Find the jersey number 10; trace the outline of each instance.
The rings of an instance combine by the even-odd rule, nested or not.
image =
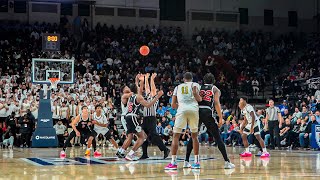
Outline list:
[[[188,86],[184,86],[182,87],[181,88],[182,94],[188,94]]]

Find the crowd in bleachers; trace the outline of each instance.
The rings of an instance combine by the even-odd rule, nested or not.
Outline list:
[[[139,27],[116,27],[98,24],[92,31],[88,27],[88,23],[85,19],[78,32],[71,29],[70,23],[65,20],[60,24],[36,23],[32,25],[17,23],[1,23],[0,28],[1,35],[0,42],[0,77],[0,116],[1,140],[7,145],[14,145],[22,147],[30,147],[30,139],[35,128],[38,116],[39,92],[42,86],[31,83],[31,58],[60,58],[73,59],[75,63],[75,85],[59,85],[51,94],[54,127],[61,141],[68,135],[69,124],[73,117],[77,115],[81,106],[86,104],[92,112],[96,104],[102,104],[110,122],[109,126],[116,140],[121,144],[126,138],[125,132],[119,133],[116,122],[121,100],[120,86],[133,80],[137,72],[157,72],[158,76],[155,81],[159,89],[163,90],[165,94],[160,100],[160,104],[157,114],[159,122],[156,128],[157,132],[161,134],[166,144],[170,144],[171,137],[175,119],[176,110],[169,106],[174,87],[182,81],[184,71],[190,71],[194,72],[194,81],[201,83],[203,75],[208,72],[214,73],[216,77],[216,83],[222,92],[222,106],[225,122],[221,130],[224,141],[228,144],[242,144],[238,134],[240,121],[235,114],[236,92],[239,84],[247,94],[258,94],[259,89],[263,88],[265,82],[270,79],[269,75],[274,69],[286,64],[290,60],[295,48],[295,39],[291,36],[282,36],[274,39],[270,34],[237,32],[231,34],[224,32],[201,31],[195,34],[195,42],[193,47],[185,41],[180,28],[157,28],[153,26]],[[41,53],[41,35],[46,32],[59,32],[61,37],[61,53]],[[207,143],[212,140],[211,135],[207,134],[205,127],[201,127],[199,139]],[[145,44],[149,46],[151,53],[146,57],[141,56],[138,51],[140,46]],[[190,137],[187,129],[180,138],[181,145],[185,145]],[[79,139],[73,143],[84,144],[84,139]]]

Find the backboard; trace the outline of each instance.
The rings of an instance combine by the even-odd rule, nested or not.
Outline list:
[[[74,82],[74,60],[62,59],[49,59],[33,58],[32,61],[32,83],[39,84],[50,84],[49,78],[60,78],[60,80],[59,84],[73,84]]]

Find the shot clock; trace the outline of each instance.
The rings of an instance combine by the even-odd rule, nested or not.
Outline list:
[[[51,34],[45,33],[47,34],[43,34],[42,41],[42,50],[45,51],[60,51],[60,34]]]

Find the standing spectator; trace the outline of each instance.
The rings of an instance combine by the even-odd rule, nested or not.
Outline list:
[[[56,130],[56,132],[58,139],[59,147],[63,147],[64,143],[64,137],[66,130],[67,129],[65,125],[63,125],[63,121],[62,120],[58,120],[56,124],[52,127]]]
[[[269,147],[272,149],[274,149],[274,134],[276,137],[277,145],[279,149],[281,148],[280,141],[280,129],[282,126],[282,117],[279,108],[274,106],[274,102],[273,100],[269,100],[269,108],[266,109],[266,120],[268,123],[268,127],[270,135],[271,146]]]
[[[3,101],[5,100],[0,100],[0,128],[4,127],[5,126],[5,122],[7,115],[7,110],[9,109],[7,105],[8,104]]]
[[[254,80],[253,79],[252,84],[254,96],[257,96],[259,92],[259,83],[257,79],[255,77]]]
[[[30,147],[30,139],[31,127],[32,129],[31,124],[31,120],[29,119],[27,114],[25,114],[20,120],[19,122],[21,126],[20,125],[21,140],[20,147]]]

